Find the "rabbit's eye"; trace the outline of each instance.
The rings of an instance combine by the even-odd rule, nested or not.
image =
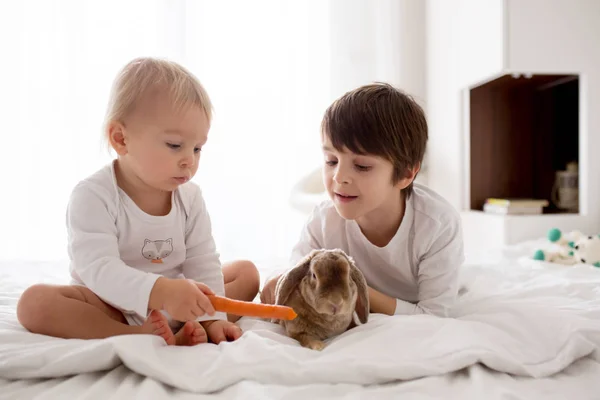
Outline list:
[[[312,279],[316,279],[316,275],[313,271],[312,274]]]

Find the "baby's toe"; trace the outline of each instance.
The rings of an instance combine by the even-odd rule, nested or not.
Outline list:
[[[202,343],[206,343],[208,339],[207,334],[204,328],[200,327],[195,329],[194,330],[192,337],[192,341],[196,344]]]
[[[187,321],[182,328],[184,332],[187,336],[191,336],[196,328],[199,324],[197,321]]]
[[[142,333],[153,334],[162,337],[169,346],[175,344],[175,339],[166,319],[166,317],[159,312],[155,310],[153,310],[142,326]]]

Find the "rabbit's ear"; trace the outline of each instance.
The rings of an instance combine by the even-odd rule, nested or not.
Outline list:
[[[307,275],[312,258],[318,253],[318,250],[313,250],[294,267],[284,274],[277,282],[275,289],[275,304],[280,305],[285,305],[290,295],[299,284],[303,278]]]
[[[355,283],[357,287],[357,301],[356,305],[355,310],[359,319],[362,324],[366,323],[368,320],[370,309],[368,290],[365,278],[361,272],[356,266],[353,259],[350,257],[348,257],[350,268],[350,277]]]

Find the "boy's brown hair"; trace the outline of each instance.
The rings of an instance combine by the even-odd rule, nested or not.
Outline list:
[[[407,170],[422,162],[428,138],[428,127],[423,109],[407,94],[386,83],[372,83],[348,92],[332,103],[326,111],[321,124],[322,133],[328,137],[335,148],[340,151],[345,147],[350,151],[357,154],[370,154],[384,157],[392,163],[394,168],[392,183],[396,183],[406,175]],[[412,181],[405,189],[408,198],[413,190]]]

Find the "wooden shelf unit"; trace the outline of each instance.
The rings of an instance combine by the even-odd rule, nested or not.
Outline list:
[[[555,75],[545,74],[525,74],[511,73],[472,87],[469,94],[470,152],[470,210],[482,210],[486,199],[490,197],[548,199],[551,205],[543,212],[554,213],[561,212],[552,205],[551,196],[557,170],[564,170],[568,162],[579,161],[579,76],[570,74]]]

